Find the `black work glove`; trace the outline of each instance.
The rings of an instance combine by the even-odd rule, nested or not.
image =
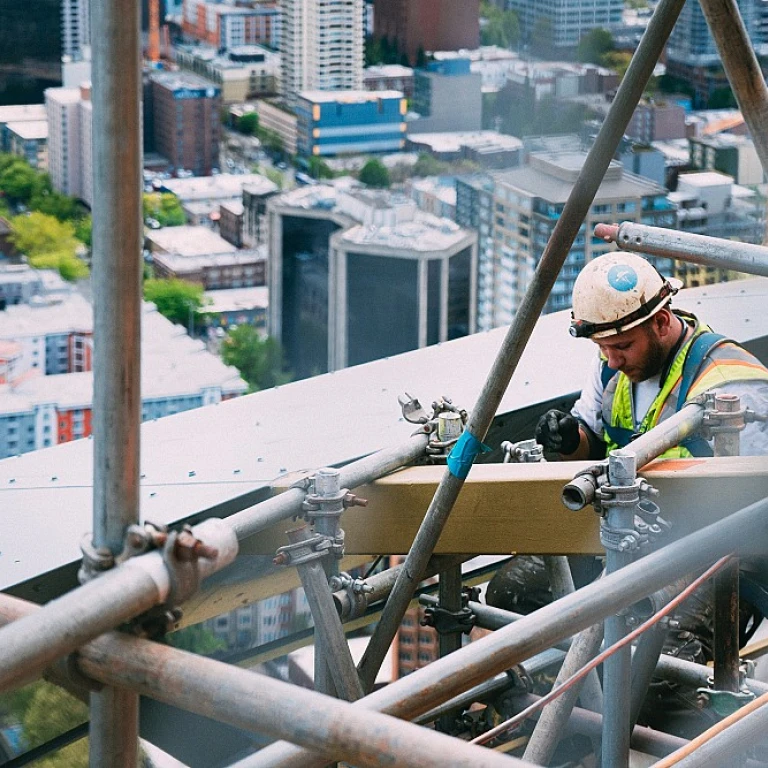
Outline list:
[[[539,419],[535,433],[536,440],[546,451],[564,454],[571,454],[576,451],[580,443],[579,423],[572,415],[552,408]]]

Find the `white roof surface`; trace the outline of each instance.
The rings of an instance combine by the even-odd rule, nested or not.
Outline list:
[[[222,515],[251,506],[255,498],[283,473],[337,464],[407,440],[414,427],[402,419],[397,396],[406,391],[428,404],[439,395],[451,396],[454,403],[471,411],[507,331],[502,328],[283,386],[142,424],[141,518],[164,524],[215,508]],[[0,461],[0,589],[80,559],[79,540],[92,526],[92,441],[78,441]],[[594,344],[568,335],[569,311],[541,316],[498,409],[499,414],[541,406],[579,391],[595,351]],[[753,279],[681,291],[674,304],[700,314],[716,330],[738,341],[768,337],[768,279]],[[551,376],[550,360],[569,361]],[[310,424],[312,439],[300,439],[306,432]]]

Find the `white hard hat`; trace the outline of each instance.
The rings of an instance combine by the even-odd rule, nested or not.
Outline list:
[[[602,338],[624,332],[642,323],[669,303],[681,285],[679,280],[665,278],[647,261],[637,254],[620,251],[616,251],[595,258],[586,265],[577,278],[573,288],[571,335],[578,337]]]

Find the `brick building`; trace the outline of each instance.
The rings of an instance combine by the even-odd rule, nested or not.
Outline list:
[[[184,73],[161,72],[153,75],[151,90],[154,145],[155,150],[166,158],[176,170],[185,169],[201,176],[210,175],[213,169],[218,166],[220,129],[221,90],[210,82],[192,74]]]
[[[399,51],[406,55],[411,66],[416,63],[419,50],[426,51],[455,50],[463,48],[474,49],[479,46],[479,0],[374,0],[374,38],[385,38],[391,43],[396,43]]]

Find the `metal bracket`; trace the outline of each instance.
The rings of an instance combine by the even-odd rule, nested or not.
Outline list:
[[[347,595],[351,609],[351,613],[350,618],[356,618],[361,615],[367,607],[368,601],[365,595],[373,592],[374,588],[362,579],[358,578],[354,578],[345,572],[340,572],[338,575],[332,575],[329,579],[329,586],[332,592],[338,592],[343,590]]]
[[[503,463],[536,463],[545,461],[543,453],[543,447],[533,439],[529,439],[514,443],[507,441],[502,442],[500,447],[504,455],[503,459]]]
[[[755,699],[755,694],[750,691],[746,688],[742,688],[739,692],[720,691],[709,688],[698,688],[697,693],[702,704],[712,709],[715,713],[721,717],[726,717],[732,714],[749,702]]]
[[[477,600],[480,592],[475,588],[462,588],[462,608],[456,611],[451,611],[438,605],[425,608],[424,617],[421,623],[424,626],[431,626],[441,635],[462,633],[469,634],[476,623],[477,617],[468,606],[469,600]]]
[[[296,566],[323,558],[330,554],[339,559],[344,555],[344,531],[340,529],[339,534],[335,539],[321,534],[315,534],[306,540],[282,546],[277,550],[273,563],[277,565],[287,565]]]

